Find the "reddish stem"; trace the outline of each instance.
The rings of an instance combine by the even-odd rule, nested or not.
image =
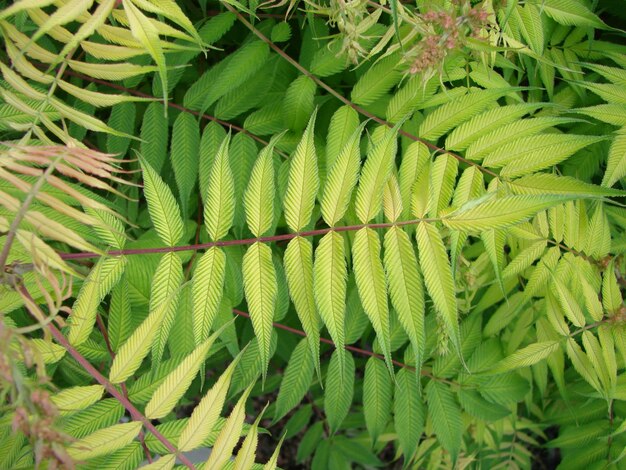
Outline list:
[[[178,449],[162,434],[158,430],[129,400],[81,354],[73,347],[61,332],[51,322],[45,325],[57,342],[62,345],[73,358],[100,384],[106,389],[108,393],[120,402],[129,413],[134,421],[141,422],[143,426],[155,436],[171,453],[176,454],[179,460],[190,469],[195,470],[193,463],[184,455],[179,453]],[[17,287],[21,294],[28,298],[31,302],[36,303],[25,286],[21,285]]]
[[[217,241],[200,244],[185,245],[181,246],[137,249],[114,250],[107,252],[107,256],[137,255],[188,251],[206,249],[216,246],[248,245],[258,242],[263,242],[267,243],[290,240],[299,236],[304,237],[323,235],[331,231],[340,232],[355,231],[365,228],[377,229],[380,228],[389,228],[395,226],[413,225],[422,222],[434,222],[440,219],[429,218],[396,222],[367,224],[361,224],[348,226],[332,227],[307,231],[277,235],[255,238]],[[65,260],[73,260],[99,257],[100,254],[92,252],[82,252],[78,253],[59,253],[60,257]]]

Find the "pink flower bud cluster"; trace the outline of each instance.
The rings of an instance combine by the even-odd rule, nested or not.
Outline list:
[[[420,17],[427,31],[423,36],[421,41],[409,53],[412,57],[411,64],[409,70],[412,75],[433,69],[441,65],[449,51],[462,47],[465,38],[469,36],[477,38],[481,29],[485,27],[489,20],[487,12],[479,7],[471,7],[467,1],[454,1],[455,11],[430,11],[423,13]]]

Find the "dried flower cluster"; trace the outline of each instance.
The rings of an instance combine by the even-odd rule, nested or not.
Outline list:
[[[15,411],[12,424],[13,430],[24,434],[33,444],[37,469],[45,460],[48,469],[74,469],[74,463],[65,450],[69,437],[63,434],[54,428],[54,422],[58,414],[58,410],[51,400],[48,391],[37,388],[31,391],[29,406],[18,406]]]
[[[3,412],[12,413],[12,432],[21,433],[33,444],[36,468],[61,469],[74,469],[74,463],[65,450],[70,438],[57,430],[54,425],[59,413],[48,392],[40,386],[48,381],[43,364],[37,352],[19,332],[5,323],[0,316],[0,393]],[[23,368],[19,367],[21,362],[27,369],[35,368],[34,374],[22,375]]]
[[[455,8],[449,11],[428,11],[420,16],[425,32],[421,40],[406,54],[410,64],[409,70],[412,75],[435,69],[439,66],[450,51],[461,47],[465,38],[469,37],[480,38],[480,32],[488,24],[489,18],[488,12],[478,6],[472,7],[468,1],[454,1]]]

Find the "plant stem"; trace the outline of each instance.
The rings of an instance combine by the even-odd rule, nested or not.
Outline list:
[[[332,227],[300,232],[254,238],[230,240],[224,240],[205,243],[170,247],[165,247],[137,249],[114,250],[107,252],[107,256],[137,255],[176,252],[206,249],[216,246],[250,245],[256,242],[262,242],[269,243],[290,240],[299,236],[303,237],[307,237],[323,235],[332,231],[339,232],[357,231],[363,228],[369,228],[373,229],[388,228],[395,226],[413,225],[422,222],[435,222],[442,219],[437,218],[425,218],[397,222],[366,224]],[[92,252],[82,252],[78,253],[59,253],[60,257],[65,260],[73,260],[100,257],[100,254]]]
[[[146,417],[105,377],[82,355],[73,347],[61,332],[52,323],[45,326],[50,332],[56,341],[63,346],[70,355],[100,384],[105,388],[108,393],[120,402],[129,413],[134,421],[141,422],[143,426],[155,436],[171,453],[176,454],[179,460],[191,470],[195,470],[193,463],[184,455],[179,453],[178,449],[152,424],[150,420]],[[21,294],[35,303],[25,286],[21,285],[17,287]]]

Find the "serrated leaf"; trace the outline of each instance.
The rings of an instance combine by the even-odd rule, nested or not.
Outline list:
[[[247,223],[255,237],[259,237],[269,230],[273,222],[274,208],[274,176],[273,159],[272,155],[273,151],[273,144],[271,143],[262,150],[253,167],[249,182],[244,195],[244,202]]]
[[[351,98],[352,102],[362,105],[367,105],[374,102],[395,85],[398,83],[402,76],[402,72],[396,68],[399,61],[399,54],[395,53],[383,58],[378,62],[373,65],[361,76],[352,89],[351,94]]]
[[[417,359],[417,364],[421,364],[424,358],[425,344],[425,336],[424,313],[425,309],[423,280],[419,271],[417,259],[408,234],[398,227],[392,227],[385,233],[384,242],[384,263],[389,285],[389,292],[392,303],[397,312],[401,324],[409,337]]]
[[[328,128],[328,132],[326,140],[326,167],[329,172],[335,161],[346,146],[359,125],[359,117],[357,112],[349,106],[346,105],[339,108],[333,115]]]
[[[554,277],[553,282],[559,303],[564,314],[576,327],[584,327],[586,322],[582,310],[573,294],[565,284],[556,277]]]
[[[272,253],[269,246],[259,242],[255,242],[248,249],[243,259],[242,268],[244,288],[252,322],[255,334],[259,341],[262,364],[262,372],[264,379],[267,371],[270,355],[273,321],[278,289],[275,269],[272,260]]]
[[[382,138],[372,146],[372,150],[368,154],[367,159],[363,167],[356,196],[355,208],[358,219],[363,223],[367,223],[380,212],[382,204],[383,189],[390,175],[394,165],[394,161],[397,149],[397,126],[392,129],[384,129]]]
[[[168,454],[170,455],[165,455],[160,457],[155,461],[150,464],[141,467],[141,469],[146,470],[169,470],[173,468],[176,462],[176,455],[172,454]]]
[[[200,401],[200,402],[194,409],[189,419],[181,432],[178,442],[178,449],[182,451],[189,451],[195,449],[201,445],[213,430],[219,419],[222,410],[235,368],[247,349],[243,349],[238,356],[234,359],[220,376],[212,387]]]
[[[339,348],[333,352],[330,361],[326,378],[324,400],[324,410],[331,433],[336,433],[349,412],[352,402],[354,392],[355,368],[354,360],[349,352],[344,352],[344,354],[339,354]],[[338,363],[343,360],[343,364]]]
[[[284,262],[285,272],[290,294],[295,308],[306,335],[306,340],[309,346],[311,363],[319,373],[319,332],[321,320],[316,308],[315,299],[313,271],[313,248],[310,241],[302,237],[296,237],[290,241],[284,254]]]
[[[450,130],[488,107],[494,101],[503,95],[511,92],[510,88],[503,89],[493,89],[481,90],[471,89],[463,96],[438,107],[426,117],[419,127],[418,134],[421,138],[429,140],[435,140],[443,135]]]
[[[388,306],[386,278],[380,257],[380,241],[377,233],[371,229],[366,227],[357,231],[353,245],[353,267],[359,293],[365,312],[373,326],[390,372],[394,370],[391,362],[390,343],[389,311]]]
[[[432,217],[436,217],[439,213],[449,205],[452,195],[458,170],[458,160],[446,153],[435,158],[430,168],[430,181],[428,195],[429,200],[428,204],[429,208],[428,214]]]
[[[455,211],[445,215],[442,219],[442,223],[451,229],[463,231],[480,231],[492,229],[504,228],[518,223],[534,215],[538,212],[549,208],[572,198],[571,196],[549,195],[536,196],[532,195],[517,195],[494,198],[492,192],[483,197],[470,201]]]
[[[572,363],[576,371],[596,390],[601,393],[603,391],[597,375],[590,360],[573,338],[569,337],[567,340],[566,352]]]
[[[153,359],[156,363],[160,362],[165,349],[166,344],[173,325],[177,310],[181,284],[184,278],[183,272],[182,261],[177,253],[171,252],[163,255],[157,266],[152,282],[150,300],[150,310],[154,310],[161,304],[168,303],[169,307],[166,312],[155,337],[152,344],[152,351]]]
[[[314,128],[317,113],[314,112],[290,161],[288,181],[284,197],[284,214],[287,224],[292,231],[298,232],[304,229],[310,222],[319,185],[317,157],[314,142]]]
[[[559,348],[560,341],[544,341],[531,344],[521,349],[501,360],[494,366],[483,373],[490,374],[498,374],[511,371],[523,367],[527,367],[537,363],[546,358],[553,352]]]
[[[250,386],[242,395],[229,416],[216,440],[206,464],[206,468],[223,468],[224,464],[231,458],[232,451],[240,438],[243,428],[245,416],[245,405],[251,390]]]
[[[383,195],[383,211],[386,217],[389,221],[394,222],[398,220],[403,212],[402,199],[398,182],[396,177],[392,174],[385,185]]]
[[[314,99],[317,86],[315,82],[305,75],[301,75],[292,82],[287,89],[284,95],[283,104],[283,121],[286,127],[295,131],[300,131],[305,127],[308,119],[310,126],[311,122],[309,118],[314,111]]]
[[[149,213],[157,233],[163,242],[168,246],[175,246],[181,239],[184,233],[183,222],[180,213],[179,207],[169,188],[147,161],[140,160],[142,168],[144,181],[144,192],[147,202]]]
[[[446,328],[447,334],[453,342],[458,354],[460,354],[460,333],[455,290],[450,263],[441,235],[436,227],[428,223],[420,222],[417,227],[417,240],[419,251],[419,261],[429,295],[432,299],[438,314]]]
[[[363,405],[365,421],[368,431],[373,442],[376,443],[379,437],[384,431],[387,424],[391,417],[393,385],[383,363],[377,358],[371,357],[366,363],[363,388]]]
[[[333,154],[332,162],[327,152],[327,161],[331,165],[328,174],[321,203],[321,210],[324,220],[329,226],[333,226],[344,216],[349,205],[353,189],[357,182],[360,165],[360,137],[364,124],[356,127],[350,136],[337,136],[336,140],[346,141],[339,152],[337,148],[337,156]],[[352,129],[350,115],[347,113],[345,127]],[[329,131],[329,140],[332,135]],[[330,141],[327,146],[330,147]],[[333,117],[337,116],[337,112]]]
[[[342,234],[332,231],[323,236],[315,252],[314,271],[314,286],[315,300],[321,317],[337,349],[337,353],[340,357],[338,361],[339,367],[343,366],[345,352],[344,348],[345,342],[344,322],[347,274],[347,268],[344,251],[344,240]]]
[[[423,398],[421,397],[417,381],[420,378],[414,377],[415,373],[405,368],[401,368],[396,375],[396,380],[393,404],[394,412],[394,426],[400,443],[400,447],[406,461],[410,461],[417,449],[422,434],[424,429],[426,414]]]
[[[194,342],[197,346],[208,337],[221,300],[225,276],[226,257],[222,249],[214,246],[208,249],[202,256],[194,273],[192,290],[193,308],[193,314],[192,318]]]
[[[626,192],[619,190],[593,185],[572,177],[566,176],[560,176],[548,173],[536,173],[509,182],[508,185],[515,194],[550,194],[571,195],[577,197],[595,197],[593,198],[616,196],[626,196]]]
[[[139,433],[143,424],[139,422],[131,422],[129,423],[117,424],[97,431],[71,444],[67,450],[68,454],[75,460],[87,460],[102,455],[111,453],[123,447],[132,442]]]
[[[139,41],[155,62],[158,68],[160,77],[163,84],[163,97],[164,103],[167,99],[167,73],[165,57],[161,44],[158,31],[154,25],[149,20],[130,0],[123,0],[124,11],[128,19],[130,28],[133,36]]]
[[[67,388],[52,396],[51,400],[58,410],[61,415],[71,413],[82,410],[95,403],[101,398],[104,392],[104,387],[100,385],[92,385],[88,386],[80,386]]]
[[[199,152],[200,136],[198,123],[192,114],[183,112],[176,119],[173,125],[170,157],[171,163],[179,193],[179,199],[181,206],[183,217],[187,217],[189,200],[198,178],[199,166]]]
[[[126,257],[121,257],[101,258],[98,262],[92,269],[84,282],[73,306],[70,321],[70,326],[68,339],[72,345],[77,346],[85,342],[89,337],[95,325],[98,306],[104,298],[120,279],[124,271],[126,264]]]
[[[249,430],[234,461],[233,470],[247,470],[253,467],[258,443],[258,427],[264,411],[264,409],[259,415],[252,426]]]
[[[460,409],[449,386],[433,380],[429,382],[425,389],[428,403],[428,412],[431,418],[433,429],[438,440],[444,449],[445,449],[451,454],[453,462],[456,461],[461,445],[463,426]]]
[[[623,304],[622,295],[617,280],[615,272],[615,263],[612,259],[603,273],[602,290],[602,305],[607,312],[614,314],[620,310]]]
[[[227,136],[223,141],[214,159],[208,181],[208,190],[205,199],[204,212],[203,216],[208,233],[212,240],[216,241],[226,236],[232,225],[234,216],[235,206],[235,202],[234,181],[229,161],[229,150],[230,136]]]
[[[291,410],[298,405],[308,390],[310,386],[313,375],[313,363],[310,359],[307,349],[308,347],[306,339],[302,339],[295,348],[291,355],[282,380],[276,401],[276,409],[273,423],[277,422],[285,416]]]
[[[574,0],[534,0],[544,12],[558,23],[568,26],[579,26],[606,29],[604,22],[589,10],[585,5]]]
[[[166,377],[154,392],[145,409],[145,416],[149,419],[158,419],[163,417],[170,413],[179,400],[189,387],[192,381],[197,374],[208,353],[209,349],[217,338],[219,332],[216,332],[182,360],[180,364],[170,373]]]
[[[518,119],[537,108],[539,105],[535,103],[523,103],[504,106],[499,106],[481,113],[454,129],[447,137],[445,148],[453,150],[465,150],[472,143],[488,133],[497,129]],[[490,73],[494,71],[490,70]]]
[[[119,349],[117,354],[114,359],[110,369],[109,378],[112,383],[119,383],[123,382],[135,372],[139,367],[141,363],[148,353],[159,328],[172,304],[177,303],[180,289],[175,292],[165,301],[152,310],[147,317]]]
[[[602,186],[609,188],[626,176],[626,132],[621,132],[616,135],[610,147],[606,170],[602,182]]]

